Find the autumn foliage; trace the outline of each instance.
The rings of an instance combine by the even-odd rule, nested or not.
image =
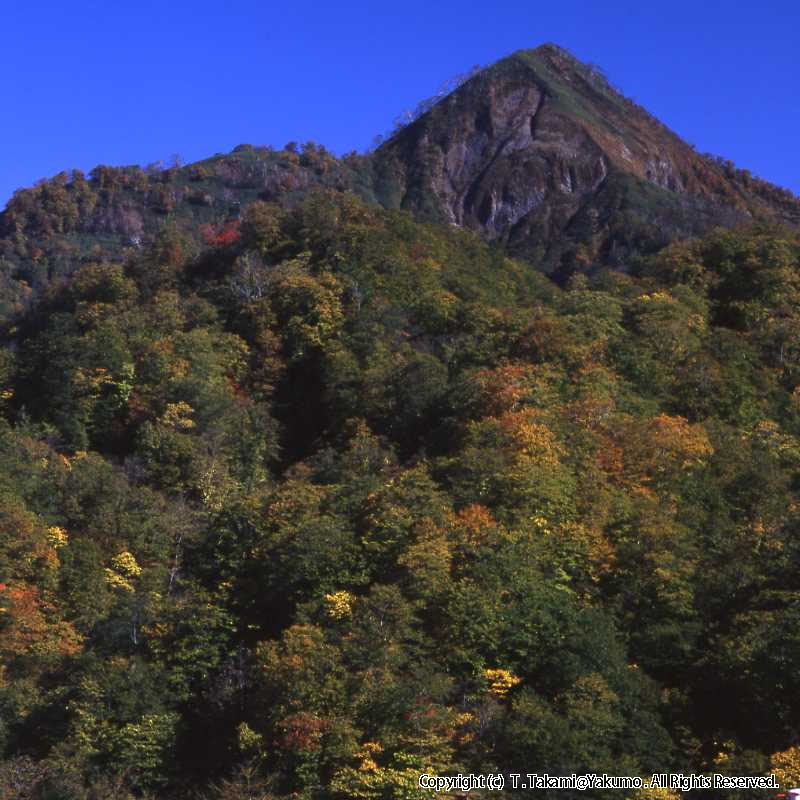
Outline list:
[[[418,774],[528,770],[564,774],[718,771],[796,776],[800,685],[797,590],[800,441],[800,347],[795,340],[800,242],[795,231],[757,228],[721,232],[665,250],[626,275],[599,271],[559,284],[458,229],[417,223],[407,213],[380,211],[345,193],[310,192],[290,210],[258,200],[236,220],[207,222],[195,239],[165,225],[159,241],[111,257],[89,258],[26,305],[9,306],[0,356],[0,796],[81,800],[98,797],[231,800],[246,798],[428,798]],[[101,170],[90,179],[99,192],[128,192],[118,172]],[[296,158],[328,175],[329,156],[311,147]],[[47,194],[67,220],[74,190]]]

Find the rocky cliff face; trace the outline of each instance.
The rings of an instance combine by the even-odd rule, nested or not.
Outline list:
[[[554,126],[545,89],[538,86],[499,82],[489,84],[479,107],[455,97],[447,101],[443,110],[445,121],[435,116],[404,134],[398,148],[409,148],[403,154],[411,165],[406,179],[409,184],[422,180],[439,201],[444,219],[454,224],[476,227],[489,238],[497,238],[539,206],[552,191],[578,196],[597,187],[607,174],[606,160],[602,150],[579,127],[564,119]],[[437,131],[438,124],[444,123],[442,131]]]
[[[689,233],[758,216],[800,222],[800,207],[789,194],[765,185],[747,187],[732,167],[700,155],[641,108],[614,90],[597,70],[581,63],[557,46],[546,45],[535,50],[516,53],[473,78],[381,147],[374,157],[378,193],[387,204],[406,208],[431,219],[469,227],[489,239],[502,241],[516,251],[546,259],[552,268],[576,261],[612,261],[624,257],[631,226],[651,226],[655,245],[664,233]],[[629,233],[619,237],[614,231],[626,221]]]

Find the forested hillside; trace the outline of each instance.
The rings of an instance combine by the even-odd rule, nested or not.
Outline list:
[[[435,794],[417,784],[421,773],[602,773],[645,777],[664,772],[775,775],[786,787],[800,783],[800,232],[792,223],[798,199],[725,164],[702,158],[558,48],[527,52],[473,77],[370,155],[335,158],[322,147],[242,148],[192,165],[155,169],[97,167],[88,177],[73,171],[17,193],[0,217],[0,800],[422,800]],[[550,792],[508,789],[469,796],[678,800],[670,790]],[[704,794],[705,800],[768,800],[768,793],[739,790]],[[535,121],[508,109],[539,94]],[[526,201],[512,192],[533,185],[538,201],[514,220]],[[649,156],[670,160],[659,174],[646,174]],[[630,142],[631,172],[614,160]]]
[[[417,773],[504,770],[641,774],[668,770],[766,773],[775,765],[795,767],[800,668],[797,519],[800,458],[800,237],[795,230],[754,227],[672,245],[628,275],[605,271],[562,287],[461,230],[417,223],[405,212],[385,212],[346,194],[319,189],[288,212],[259,201],[249,206],[231,239],[184,260],[180,241],[163,242],[119,261],[87,262],[67,280],[58,281],[3,330],[1,466],[2,736],[1,796],[38,798],[163,797],[427,797],[416,785]]]

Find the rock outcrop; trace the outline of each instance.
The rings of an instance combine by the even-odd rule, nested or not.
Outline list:
[[[518,52],[478,74],[384,144],[375,154],[376,192],[388,205],[407,208],[429,219],[469,227],[490,240],[500,240],[515,252],[542,257],[551,269],[588,262],[620,260],[629,251],[632,228],[650,228],[654,246],[660,243],[661,235],[699,232],[711,226],[762,217],[800,223],[800,206],[790,194],[762,182],[748,181],[729,165],[701,155],[644,110],[614,89],[596,68],[584,65],[558,46],[545,45],[535,50]],[[625,221],[629,232],[616,231]]]

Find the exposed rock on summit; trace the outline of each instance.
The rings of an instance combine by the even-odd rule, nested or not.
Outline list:
[[[430,219],[469,227],[490,240],[501,240],[517,252],[542,257],[553,268],[623,258],[631,236],[688,233],[757,216],[800,222],[800,207],[789,193],[742,176],[730,164],[702,156],[643,109],[616,91],[596,68],[583,64],[557,46],[545,45],[535,50],[518,52],[475,76],[383,145],[374,156],[378,193],[388,205],[407,208]]]

